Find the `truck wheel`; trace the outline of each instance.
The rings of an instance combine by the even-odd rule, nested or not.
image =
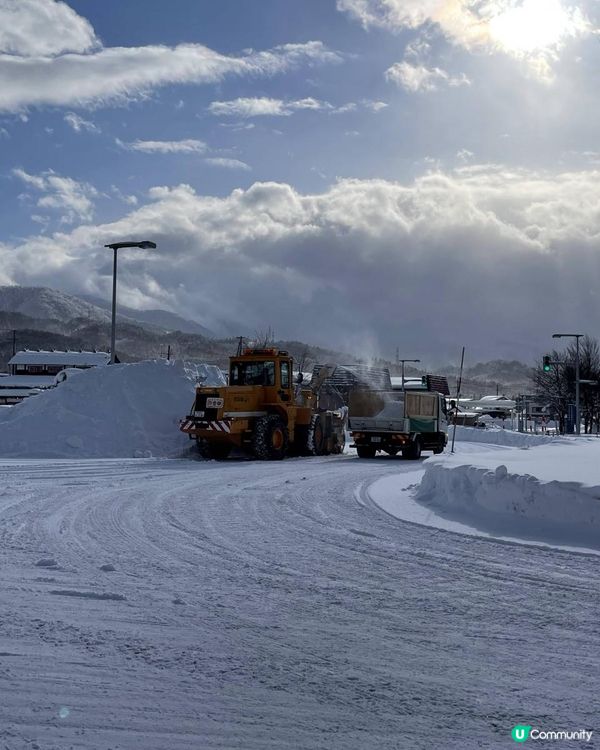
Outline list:
[[[359,458],[374,458],[376,454],[376,449],[371,446],[357,446],[357,454]]]
[[[402,454],[403,458],[410,460],[416,460],[420,459],[422,450],[421,443],[420,439],[417,437],[408,447],[402,450]]]
[[[341,433],[343,434],[336,436],[336,441],[332,449],[332,453],[336,455],[343,454],[345,446],[345,433]]]
[[[312,417],[309,429],[307,443],[307,451],[309,455],[323,455],[327,453],[325,433],[320,415],[317,414]]]
[[[256,458],[262,460],[279,460],[285,457],[288,447],[288,430],[282,419],[276,415],[268,415],[258,419],[256,423],[252,440],[252,450]]]
[[[199,454],[207,460],[225,460],[229,455],[231,451],[231,446],[225,443],[210,443],[204,439],[197,440]]]
[[[444,450],[444,446],[438,446],[434,448],[433,449],[433,454],[436,455],[442,454]]]

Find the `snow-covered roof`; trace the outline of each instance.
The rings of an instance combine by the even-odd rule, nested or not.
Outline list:
[[[66,351],[44,350],[24,350],[15,354],[9,362],[9,365],[27,365],[31,364],[57,366],[78,366],[89,367],[107,364],[110,360],[110,354],[106,352],[70,350]]]
[[[14,388],[4,389],[0,388],[0,399],[13,398],[24,398],[39,393],[39,389],[21,388]]]
[[[11,376],[9,375],[0,377],[0,392],[15,388],[26,388],[31,389],[51,387],[55,385],[55,376],[33,375],[19,375]]]

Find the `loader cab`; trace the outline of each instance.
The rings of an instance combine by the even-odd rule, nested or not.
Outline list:
[[[292,384],[292,361],[287,352],[275,349],[245,349],[241,355],[232,358],[230,362],[229,384],[233,386],[257,386],[266,388],[265,400],[274,402],[279,400],[285,402],[291,402],[293,393]]]

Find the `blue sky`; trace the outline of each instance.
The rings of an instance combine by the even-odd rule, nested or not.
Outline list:
[[[523,356],[543,350],[547,329],[574,326],[593,334],[600,324],[597,292],[600,280],[598,205],[598,10],[591,1],[542,0],[260,0],[102,2],[95,0],[0,0],[0,251],[3,257],[1,283],[54,286],[68,292],[106,295],[111,279],[102,244],[139,235],[159,240],[159,255],[124,258],[120,298],[133,307],[163,307],[196,319],[219,332],[273,326],[280,335],[372,353],[392,353],[397,344],[419,357],[449,356],[470,341],[474,356]]]

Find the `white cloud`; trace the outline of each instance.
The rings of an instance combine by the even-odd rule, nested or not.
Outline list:
[[[72,112],[68,112],[64,117],[65,122],[76,132],[86,131],[87,132],[96,134],[102,131],[92,122]]]
[[[0,52],[21,56],[53,56],[68,52],[84,53],[99,46],[99,42],[90,24],[65,3],[52,0],[0,0]]]
[[[192,153],[201,154],[206,152],[207,148],[207,144],[203,141],[192,139],[187,139],[176,141],[137,140],[129,143],[125,143],[117,139],[117,144],[127,150],[137,151],[145,153],[159,153],[163,154],[184,153],[188,154]]]
[[[138,203],[138,198],[134,195],[129,195],[125,194],[115,185],[111,185],[110,189],[113,195],[114,195],[120,200],[128,205],[132,206],[136,206]]]
[[[251,167],[246,163],[240,160],[231,158],[216,157],[204,159],[206,163],[212,166],[228,169],[239,169],[247,171],[251,170]]]
[[[319,194],[302,195],[286,184],[258,183],[224,197],[198,195],[190,186],[153,188],[149,201],[112,224],[82,227],[50,237],[32,237],[17,246],[0,249],[1,272],[15,283],[52,285],[72,291],[107,294],[111,281],[102,245],[129,236],[145,236],[158,242],[159,251],[148,258],[128,257],[121,270],[123,299],[143,300],[147,306],[165,306],[214,326],[227,319],[250,331],[275,322],[279,335],[334,345],[338,350],[364,350],[367,345],[390,354],[396,349],[398,310],[402,311],[403,344],[413,353],[442,359],[456,355],[466,341],[470,357],[528,356],[536,345],[542,347],[553,329],[585,324],[592,333],[600,327],[600,239],[597,216],[600,197],[600,172],[592,170],[564,173],[545,173],[478,164],[449,172],[431,172],[407,184],[378,180],[343,180]]]
[[[371,101],[366,100],[363,103],[366,108],[370,109],[375,112],[379,112],[388,107],[389,106],[386,102],[380,101]]]
[[[92,199],[97,196],[97,190],[87,182],[79,182],[71,178],[58,175],[53,170],[48,170],[38,175],[32,175],[21,169],[13,169],[13,175],[30,187],[43,194],[37,201],[36,205],[40,208],[50,209],[60,213],[60,224],[72,224],[78,221],[91,221],[93,214],[93,204]]]
[[[328,102],[309,97],[298,100],[285,100],[266,97],[243,97],[233,100],[212,102],[208,109],[211,115],[244,118],[267,116],[289,116],[301,110],[325,111],[331,114],[342,114],[357,111],[360,107],[374,112],[378,112],[387,107],[387,103],[381,101],[365,100],[358,102],[350,102],[336,107]]]
[[[517,4],[514,0],[488,0],[482,3],[471,0],[337,0],[337,9],[348,13],[366,27],[376,26],[398,31],[434,25],[452,42],[472,51],[501,52],[526,61],[540,77],[549,77],[552,61],[568,40],[591,33],[594,28],[583,12],[582,2],[567,6],[560,0],[523,0]]]
[[[456,154],[456,159],[460,162],[466,163],[472,160],[474,156],[474,153],[468,149],[464,148],[459,150]]]
[[[329,50],[318,40],[301,44],[286,44],[261,52],[251,50],[239,57],[224,55],[199,44],[180,44],[174,47],[156,46],[103,48],[89,23],[64,3],[50,0],[0,0],[0,111],[19,112],[31,106],[99,106],[143,97],[156,88],[170,84],[199,84],[220,82],[225,76],[271,76],[298,66],[342,61],[340,55]]]
[[[349,112],[355,112],[360,109],[364,109],[376,113],[381,111],[389,106],[386,102],[364,99],[358,102],[350,102],[332,109],[330,114],[345,114]]]
[[[413,64],[407,61],[403,61],[393,65],[385,71],[385,75],[386,79],[411,92],[426,91],[432,91],[437,89],[440,83],[453,87],[465,85],[470,85],[470,81],[466,76],[454,77],[450,75],[445,71],[437,67],[431,68],[418,64]]]
[[[332,109],[332,105],[327,102],[320,101],[310,97],[299,100],[286,101],[267,97],[244,97],[233,100],[212,102],[208,108],[210,113],[216,116],[227,116],[243,118],[266,116],[290,116],[294,111],[309,110],[321,110]]]

